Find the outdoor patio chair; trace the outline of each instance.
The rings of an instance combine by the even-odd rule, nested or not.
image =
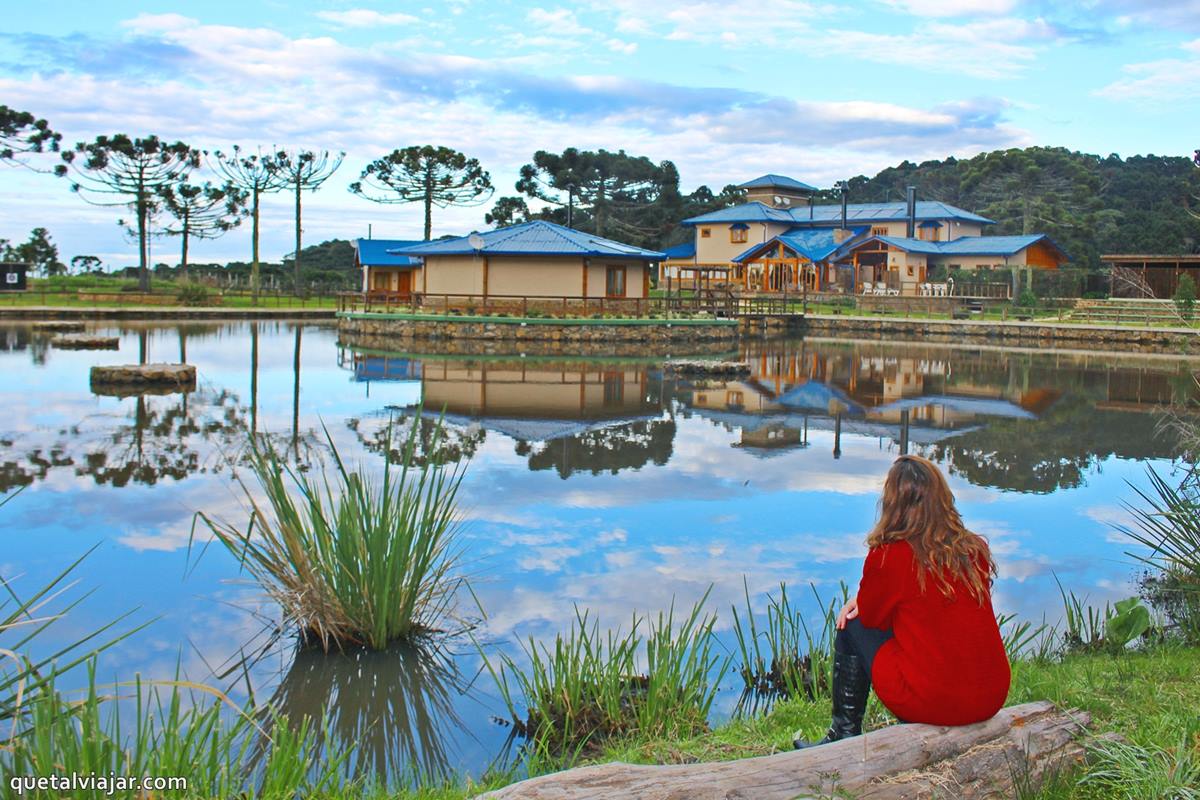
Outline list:
[[[864,281],[862,285],[862,294],[865,296],[874,294],[874,287],[873,282]]]

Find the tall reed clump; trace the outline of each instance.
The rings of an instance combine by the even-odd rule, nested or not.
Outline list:
[[[759,629],[751,604],[747,584],[744,578],[745,610],[742,616],[736,606],[732,607],[735,635],[741,660],[738,671],[744,682],[743,710],[753,710],[760,699],[781,698],[805,698],[812,700],[829,697],[832,683],[832,667],[837,611],[849,598],[846,584],[840,584],[841,603],[836,597],[827,603],[822,600],[815,586],[809,584],[823,618],[811,628],[797,607],[790,602],[786,584],[781,583],[778,597],[768,595],[764,629]]]
[[[1135,525],[1121,527],[1122,532],[1149,551],[1131,554],[1151,569],[1142,581],[1142,595],[1164,615],[1172,628],[1187,642],[1200,644],[1200,491],[1194,481],[1196,474],[1194,465],[1187,480],[1177,488],[1153,470],[1149,470],[1150,490],[1135,489],[1144,505],[1128,506],[1135,519]]]
[[[716,655],[713,629],[717,616],[704,613],[708,591],[684,618],[677,620],[674,606],[652,619],[634,614],[630,628],[601,631],[597,621],[578,608],[569,632],[556,635],[553,645],[539,644],[531,637],[522,644],[524,666],[510,654],[500,653],[498,666],[484,655],[484,661],[506,703],[514,728],[538,756],[553,760],[593,751],[616,736],[683,737],[703,732],[720,681],[729,662]]]
[[[351,642],[381,649],[391,642],[438,630],[454,612],[456,597],[465,580],[458,574],[462,552],[457,543],[460,521],[456,501],[463,474],[460,466],[447,466],[442,460],[415,458],[422,420],[418,413],[408,430],[397,466],[387,446],[382,477],[376,478],[364,468],[349,469],[326,430],[333,463],[333,483],[327,473],[319,477],[297,471],[267,444],[252,439],[249,455],[250,467],[266,499],[263,503],[242,483],[252,514],[245,531],[200,513],[199,517],[281,607],[286,618],[298,626],[303,636],[325,648]],[[440,423],[428,452],[436,452],[444,434]]]
[[[150,797],[249,797],[277,799],[329,795],[346,788],[341,776],[347,753],[324,750],[318,760],[318,728],[307,718],[296,726],[274,725],[263,757],[247,770],[252,750],[260,747],[263,734],[248,709],[238,708],[217,691],[176,681],[146,685],[137,680],[129,687],[116,687],[118,695],[100,691],[93,661],[88,666],[87,688],[78,700],[49,682],[23,705],[10,736],[0,748],[0,771],[7,776],[65,776],[71,772],[107,781],[76,791],[35,791],[25,785],[19,795],[8,779],[0,789],[0,797],[47,798],[69,797],[139,800]],[[143,788],[128,782],[127,777],[170,777],[174,784]],[[234,714],[222,713],[228,705]],[[130,695],[123,702],[119,693]]]

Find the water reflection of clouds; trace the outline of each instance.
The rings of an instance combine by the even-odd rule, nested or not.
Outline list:
[[[809,428],[805,445],[771,450],[772,459],[757,458],[743,440],[744,431],[679,405],[668,396],[657,420],[671,423],[670,442],[664,443],[631,428],[572,449],[578,439],[538,443],[534,448],[475,421],[463,429],[478,437],[462,491],[467,568],[487,617],[482,635],[511,648],[513,635],[548,639],[570,626],[575,604],[592,609],[605,624],[626,624],[634,613],[688,606],[711,587],[709,608],[719,615],[718,629],[728,646],[731,606],[744,603],[744,577],[755,608],[784,580],[809,619],[816,619],[817,606],[806,584],[815,583],[823,599],[832,600],[840,580],[855,588],[885,471],[898,453],[898,443],[879,431],[846,424],[834,459],[835,437],[827,419]],[[288,441],[292,428],[294,328],[280,323],[260,327],[257,396],[251,397],[245,325],[217,326],[188,336],[188,359],[200,365],[202,389],[190,407],[203,423],[226,423],[226,436],[188,435],[196,458],[180,476],[159,477],[152,486],[133,480],[117,490],[70,465],[49,466],[20,500],[3,509],[4,574],[52,575],[97,541],[105,543],[86,564],[85,582],[99,589],[62,630],[86,630],[140,604],[145,620],[158,612],[164,616],[135,643],[105,655],[103,669],[170,678],[177,667],[200,680],[262,632],[255,610],[273,616],[276,611],[257,589],[234,582],[239,576],[236,560],[221,548],[212,546],[184,580],[185,550],[191,537],[194,511],[236,523],[247,517],[243,494],[221,464],[227,449],[244,440],[252,405],[258,430]],[[1126,481],[1144,481],[1144,465],[1111,455],[1102,441],[1083,482],[1056,484],[1045,494],[1028,493],[1037,459],[1009,461],[1002,479],[1018,478],[1024,468],[1030,480],[1003,480],[983,472],[950,469],[956,457],[978,459],[973,465],[1034,452],[1040,428],[1000,429],[993,439],[975,422],[970,435],[981,441],[940,455],[968,525],[989,537],[1000,567],[995,603],[998,610],[1051,621],[1059,616],[1056,575],[1065,587],[1100,603],[1130,594],[1135,564],[1124,554],[1131,546],[1111,525],[1129,520],[1120,498],[1133,498]],[[63,441],[77,462],[91,449],[109,446],[114,431],[129,427],[137,412],[136,400],[93,397],[86,391],[86,366],[127,361],[138,340],[133,328],[123,333],[122,353],[51,353],[45,366],[30,366],[26,354],[0,353],[0,365],[19,377],[0,391],[9,411],[2,463],[32,452],[51,453]],[[421,385],[413,381],[357,383],[334,360],[334,335],[328,328],[304,327],[298,433],[319,468],[323,423],[349,462],[381,470],[381,454],[364,437],[386,425],[394,407],[411,404]],[[250,676],[256,691],[272,685],[291,663],[290,654],[274,652]],[[170,328],[151,336],[151,357],[165,357],[176,349]],[[605,446],[628,449],[593,472],[589,464],[570,461],[603,455]],[[1065,415],[1090,407],[1069,393],[1053,412]],[[208,413],[200,400],[227,391],[232,399]],[[150,398],[144,410],[161,414],[177,401]],[[1079,417],[1064,416],[1055,431],[1073,431]],[[532,454],[549,453],[554,470],[533,462]],[[1061,442],[1048,458],[1073,452],[1074,442]],[[464,670],[479,665],[471,653],[463,657]],[[164,445],[180,446],[173,434],[161,437]],[[200,543],[208,540],[206,527],[195,529]],[[478,732],[482,711],[470,710]]]

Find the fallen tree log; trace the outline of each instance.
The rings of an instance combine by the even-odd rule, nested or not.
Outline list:
[[[1014,795],[1014,787],[1036,787],[1048,771],[1069,767],[1083,760],[1083,744],[1078,740],[1090,722],[1090,714],[1077,711],[1060,711],[1050,702],[1036,702],[1005,708],[990,720],[969,726],[951,727],[911,724],[893,726],[816,748],[732,761],[655,766],[614,763],[583,767],[526,780],[480,796],[478,800],[627,800],[793,800],[797,798],[855,797],[864,800],[897,800],[901,798],[1006,798]]]

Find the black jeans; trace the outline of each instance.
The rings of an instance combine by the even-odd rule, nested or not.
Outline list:
[[[882,630],[866,627],[856,618],[847,620],[845,628],[837,631],[834,645],[835,653],[856,654],[862,661],[868,678],[870,678],[874,659],[881,646],[894,635],[891,630]]]

